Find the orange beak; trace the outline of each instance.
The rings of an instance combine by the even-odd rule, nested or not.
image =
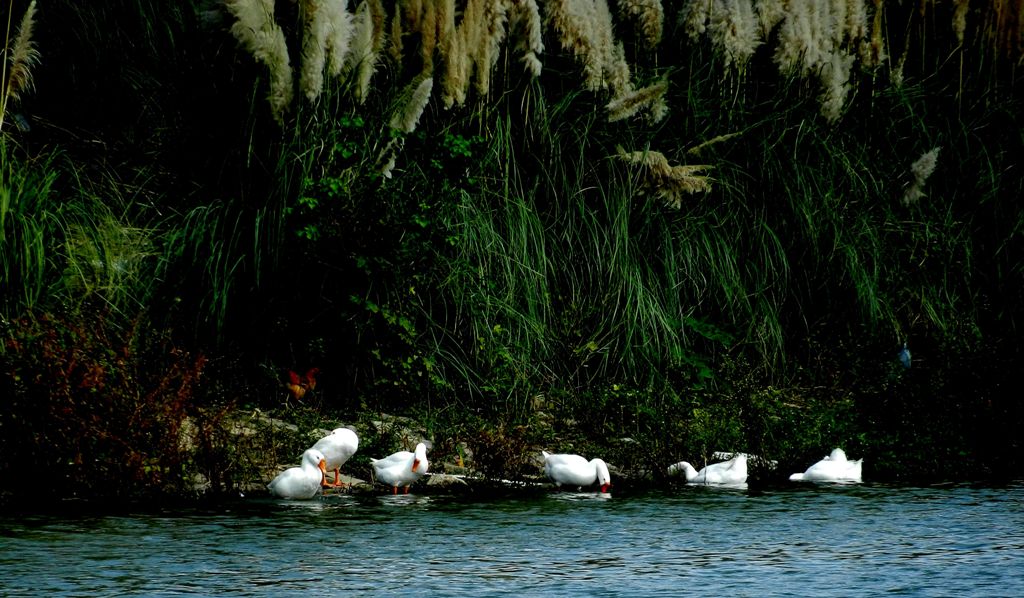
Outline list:
[[[411,471],[415,472],[418,467],[420,463],[419,459],[414,459],[412,466]]]
[[[324,475],[325,473],[326,475],[326,461],[322,458],[319,462],[318,467]]]

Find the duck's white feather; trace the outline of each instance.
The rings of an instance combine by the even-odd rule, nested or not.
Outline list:
[[[317,441],[312,448],[319,450],[323,455],[326,461],[326,468],[337,471],[342,466],[353,456],[358,449],[358,437],[355,432],[347,428],[336,428],[330,434]]]
[[[682,461],[669,467],[667,472],[671,475],[683,473],[686,478],[688,484],[725,485],[738,485],[745,484],[748,476],[747,457],[742,453],[736,453],[732,458],[726,461],[708,465],[698,471],[688,462]]]
[[[810,466],[805,472],[792,474],[789,479],[795,481],[842,482],[862,482],[862,467],[863,459],[852,461],[847,459],[845,452],[841,448],[836,448],[827,456]]]
[[[310,448],[303,453],[301,466],[288,468],[277,475],[267,486],[272,495],[280,498],[291,499],[310,499],[314,497],[320,492],[325,466],[325,459],[322,453],[318,450]]]
[[[542,451],[545,462],[545,474],[558,486],[575,486],[580,488],[596,484],[600,486],[601,492],[606,492],[611,483],[610,473],[606,464],[602,459],[596,458],[588,461],[583,456],[572,454],[552,454]]]
[[[427,473],[429,465],[426,455],[426,446],[423,442],[416,446],[415,452],[400,451],[381,459],[370,459],[377,480],[395,488],[409,486]]]

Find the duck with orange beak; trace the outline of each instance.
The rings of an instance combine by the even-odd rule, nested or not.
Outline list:
[[[310,448],[303,453],[301,465],[297,467],[291,467],[280,473],[270,482],[267,487],[271,494],[279,498],[304,500],[313,498],[320,492],[326,469],[326,460],[323,454],[318,450]]]
[[[346,428],[336,428],[332,432],[315,443],[312,448],[320,450],[326,459],[326,468],[333,470],[335,475],[333,485],[335,487],[343,486],[340,476],[340,469],[352,456],[358,449],[358,436],[353,430]],[[328,483],[325,475],[321,486],[328,487]]]
[[[400,451],[382,459],[370,459],[377,480],[392,487],[392,493],[397,494],[399,487],[403,487],[406,495],[409,491],[409,487],[427,473],[429,465],[426,455],[426,444],[421,442],[416,445],[415,452]]]

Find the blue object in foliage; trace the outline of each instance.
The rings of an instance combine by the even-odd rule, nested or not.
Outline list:
[[[909,369],[911,366],[911,354],[909,350],[906,341],[903,345],[902,350],[898,353],[898,357],[905,369]]]

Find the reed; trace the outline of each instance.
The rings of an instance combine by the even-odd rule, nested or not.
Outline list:
[[[920,156],[917,160],[912,163],[910,167],[910,172],[912,176],[911,183],[904,193],[901,202],[906,206],[915,203],[921,199],[925,194],[923,189],[928,179],[934,171],[937,163],[940,148],[936,147]]]
[[[540,55],[544,52],[542,22],[540,12],[536,0],[525,0],[513,3],[509,10],[509,39],[514,40],[515,48],[521,55],[521,59],[527,73],[534,77],[540,76],[542,69]]]
[[[375,45],[374,15],[371,11],[374,3],[370,1],[366,1],[359,4],[352,21],[352,33],[351,50],[347,57],[346,69],[356,71],[353,95],[359,104],[364,103],[369,93],[373,76],[376,70],[379,59],[378,51]]]
[[[16,34],[12,42],[10,35],[13,12],[13,0],[8,5],[8,14],[0,63],[0,133],[2,133],[10,103],[19,101],[23,94],[29,93],[33,87],[32,68],[38,64],[40,55],[33,40],[33,29],[35,21],[36,4],[35,0],[31,1],[23,14]]]
[[[617,4],[623,21],[635,21],[634,26],[641,41],[648,50],[656,48],[661,40],[663,31],[664,11],[661,0],[619,0]]]
[[[644,186],[652,193],[659,197],[667,206],[680,209],[685,195],[692,195],[699,192],[708,192],[711,188],[711,181],[703,172],[709,169],[709,165],[670,165],[664,155],[657,151],[627,152],[618,147],[618,157],[630,163],[642,165],[645,175]]]
[[[313,0],[304,0],[299,7],[302,21],[302,43],[300,59],[299,87],[310,102],[315,101],[323,88],[324,80],[323,76],[325,67],[327,61],[328,39],[334,27],[327,3]]]
[[[259,62],[265,66],[270,77],[268,99],[273,117],[280,125],[284,124],[284,114],[291,103],[293,95],[292,67],[284,32],[275,20],[274,0],[229,0],[224,5],[237,20],[231,27],[231,32],[242,46]]]

